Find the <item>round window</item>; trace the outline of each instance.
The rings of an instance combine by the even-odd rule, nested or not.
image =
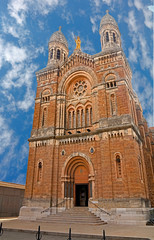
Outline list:
[[[85,94],[87,90],[87,83],[85,81],[81,80],[77,82],[74,84],[74,86],[73,91],[75,96],[82,97],[84,94],[85,96]]]

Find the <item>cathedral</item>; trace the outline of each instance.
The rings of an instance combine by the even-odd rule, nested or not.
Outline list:
[[[76,48],[70,56],[67,41],[60,28],[51,35],[48,46],[48,62],[46,67],[36,73],[37,87],[32,131],[29,140],[29,154],[26,185],[23,206],[20,211],[20,218],[29,217],[35,218],[41,215],[42,211],[46,212],[59,211],[74,207],[83,206],[94,212],[104,209],[103,217],[118,223],[117,219],[137,221],[148,218],[151,207],[154,207],[154,128],[148,128],[147,123],[143,116],[142,107],[137,96],[132,87],[132,73],[121,44],[121,35],[116,21],[107,11],[106,15],[101,19],[99,32],[101,48],[101,52],[92,55],[82,52],[80,37],[75,38]]]

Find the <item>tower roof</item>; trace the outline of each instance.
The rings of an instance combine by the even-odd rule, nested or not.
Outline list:
[[[53,33],[50,38],[49,43],[52,42],[58,42],[64,44],[66,48],[68,48],[68,44],[66,39],[62,32],[61,31],[61,27],[59,27],[59,30]]]
[[[118,27],[118,25],[114,18],[110,15],[108,10],[107,9],[106,13],[105,17],[104,15],[100,23],[100,29],[103,25],[110,24],[111,24],[117,27]]]

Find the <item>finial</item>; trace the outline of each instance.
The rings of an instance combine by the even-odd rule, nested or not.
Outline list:
[[[59,26],[59,31],[61,31],[61,26]]]
[[[109,14],[109,10],[106,10],[106,13]]]

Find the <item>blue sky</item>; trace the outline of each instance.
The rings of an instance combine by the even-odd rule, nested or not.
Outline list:
[[[28,158],[28,144],[27,140],[30,136],[32,126],[36,88],[36,81],[35,72],[45,67],[47,63],[48,55],[48,42],[52,33],[56,31],[62,26],[62,31],[68,41],[69,49],[71,55],[75,47],[74,36],[80,35],[81,40],[81,47],[83,52],[90,54],[94,54],[101,51],[99,28],[100,21],[108,8],[110,13],[118,23],[121,34],[123,48],[132,70],[133,74],[132,84],[135,90],[143,107],[144,115],[148,122],[149,126],[153,126],[153,29],[153,22],[152,15],[153,7],[148,7],[153,4],[151,0],[73,0],[0,0],[0,99],[1,99],[0,112],[0,181],[12,182],[24,184],[26,179],[26,175]]]

